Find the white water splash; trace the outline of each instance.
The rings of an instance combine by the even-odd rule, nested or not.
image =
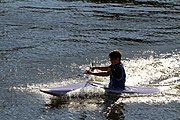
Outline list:
[[[158,57],[152,57],[152,56],[146,59],[142,58],[132,59],[128,61],[123,61],[124,63],[127,75],[127,82],[125,82],[129,85],[136,85],[141,84],[139,85],[145,84],[145,85],[157,83],[163,84],[168,82],[162,82],[164,81],[168,81],[169,84],[175,84],[179,83],[180,77],[180,53],[176,53],[178,54],[171,54],[173,55],[165,54],[161,55]]]

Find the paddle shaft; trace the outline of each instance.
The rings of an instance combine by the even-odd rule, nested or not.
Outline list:
[[[83,88],[86,87],[86,86],[89,82],[91,79],[89,79],[88,81],[87,79],[85,86],[84,84]],[[90,70],[92,66],[93,68],[93,63],[91,63],[91,65]]]

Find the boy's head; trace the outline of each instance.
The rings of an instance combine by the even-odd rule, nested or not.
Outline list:
[[[115,50],[111,52],[110,51],[109,58],[112,59],[110,60],[115,59],[117,60],[118,58],[120,62],[121,58],[121,54],[119,50]]]

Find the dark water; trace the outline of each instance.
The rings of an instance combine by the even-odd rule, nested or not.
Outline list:
[[[85,0],[81,1],[69,0],[0,0],[0,86],[0,116],[2,120],[69,120],[73,119],[82,120],[91,120],[95,119],[100,120],[111,119],[115,120],[148,119],[163,119],[176,120],[180,119],[180,89],[179,85],[180,79],[180,0]],[[83,76],[83,72],[92,62],[95,65],[109,65],[107,54],[113,49],[118,49],[122,51],[123,57],[123,61],[127,74],[127,85],[160,86],[167,86],[172,88],[157,94],[144,96],[142,95],[101,96],[89,97],[87,99],[77,98],[65,100],[60,98],[56,98],[39,92],[39,88],[41,88],[64,85],[80,81],[89,80],[88,76]],[[108,80],[108,78],[92,78],[95,79]],[[101,93],[96,91],[96,94]]]

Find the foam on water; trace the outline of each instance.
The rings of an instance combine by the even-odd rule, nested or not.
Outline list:
[[[146,84],[144,85],[153,84],[162,84],[167,83],[168,80],[169,82],[169,84],[177,84],[180,78],[179,73],[180,75],[180,55],[178,52],[177,54],[173,54],[171,55],[167,54],[163,54],[157,57],[152,57],[152,56],[146,59],[142,58],[138,58],[129,60],[128,61],[124,61],[125,68],[127,73],[127,84],[134,85],[136,85],[141,84],[139,85]]]

